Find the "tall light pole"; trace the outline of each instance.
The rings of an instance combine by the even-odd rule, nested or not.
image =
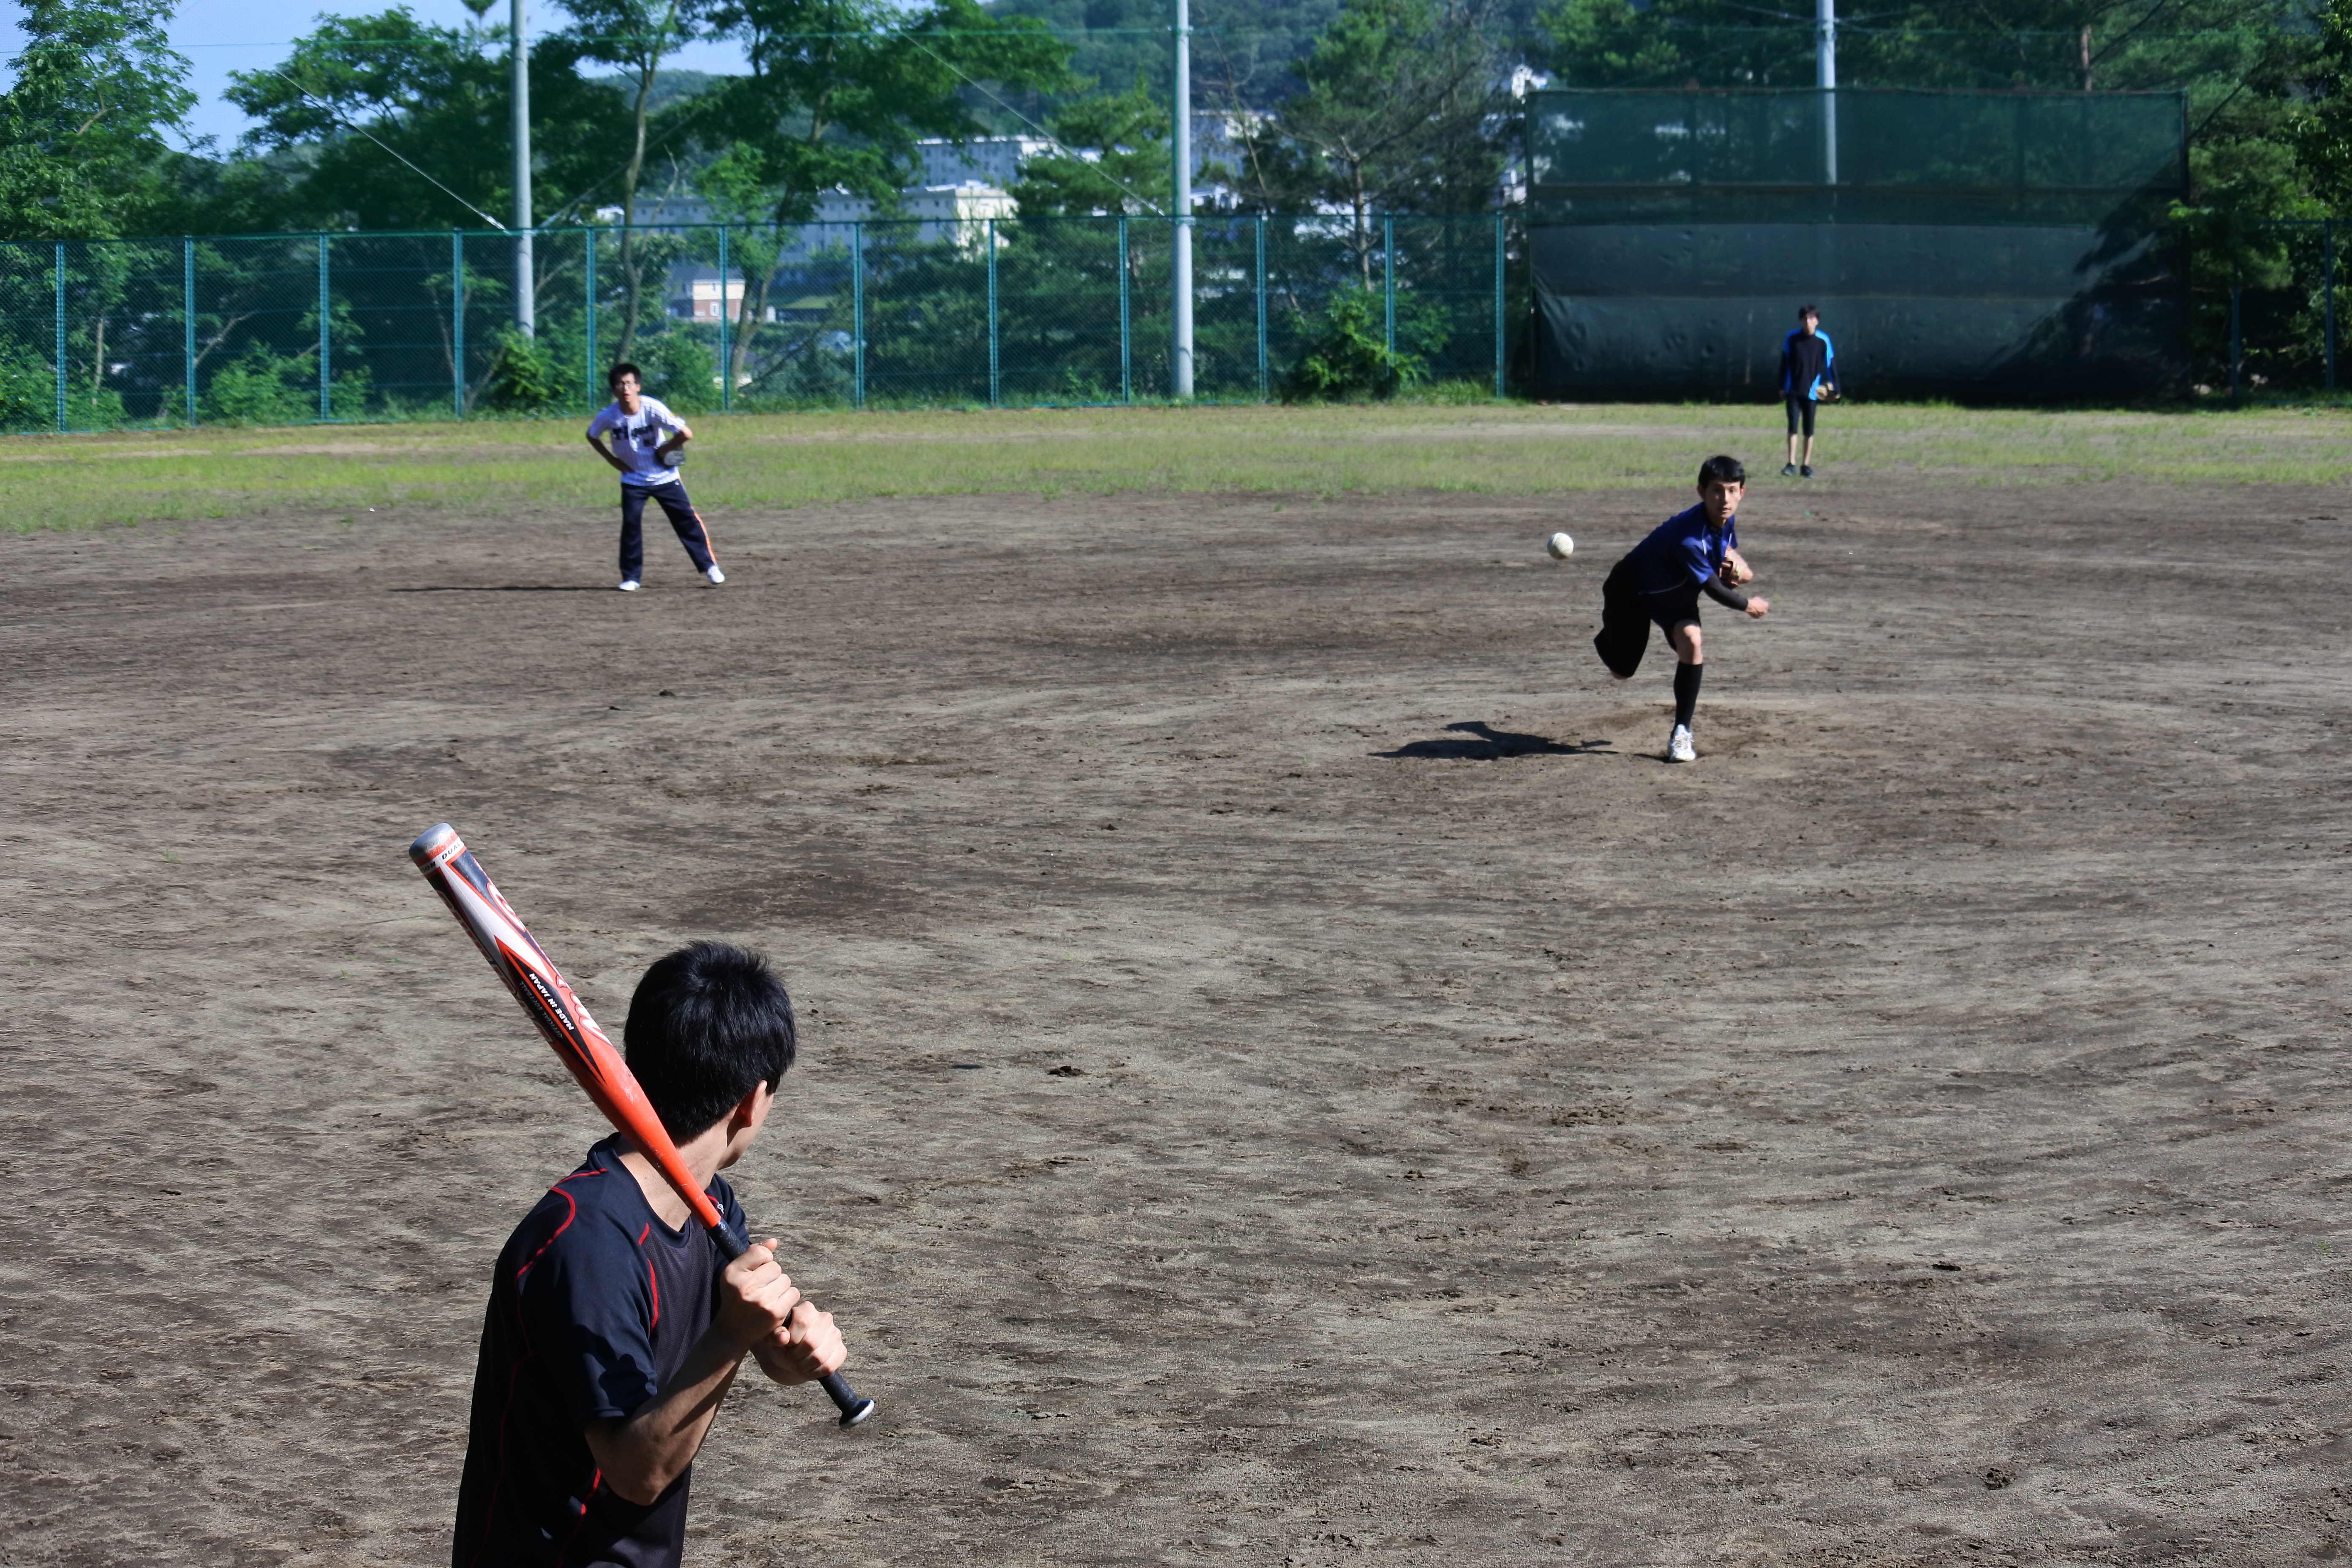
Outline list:
[[[532,232],[533,223],[526,0],[510,0],[511,96],[515,249],[515,324],[525,336],[535,335],[535,269]]]
[[[1817,38],[1817,86],[1822,91],[1822,128],[1825,184],[1833,187],[1839,183],[1837,137],[1836,68],[1836,25],[1835,0],[1817,0],[1816,26]]]
[[[1171,396],[1186,400],[1193,395],[1193,306],[1192,235],[1189,0],[1173,0],[1173,84],[1171,106],[1171,232],[1172,292]]]

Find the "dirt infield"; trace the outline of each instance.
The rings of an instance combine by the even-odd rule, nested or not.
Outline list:
[[[645,593],[611,594],[605,520],[361,513],[0,539],[4,1025],[0,1046],[0,1563],[443,1563],[488,1268],[505,1232],[599,1128],[402,854],[413,833],[452,819],[597,1010],[615,1024],[642,963],[688,934],[745,938],[778,957],[814,1026],[779,1119],[736,1179],[803,1281],[841,1316],[878,1422],[843,1436],[814,1393],[740,1385],[698,1470],[695,1563],[2274,1563],[2352,1556],[2343,1426],[2352,1275],[2344,1248],[2347,679],[2344,491],[2091,486],[2004,489],[1890,479],[1759,489],[1741,521],[1774,616],[1711,629],[1698,766],[1664,766],[1667,657],[1612,689],[1587,646],[1605,566],[1677,497],[1632,492],[1576,500],[942,500],[713,519],[732,583],[706,590],[661,533]],[[1538,541],[1564,525],[1580,552],[1553,567]]]

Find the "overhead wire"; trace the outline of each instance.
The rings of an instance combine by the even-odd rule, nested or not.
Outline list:
[[[331,104],[311,93],[294,79],[271,67],[263,69],[285,81],[307,100],[350,130],[365,138],[455,201],[498,229],[504,231],[507,226],[472,204],[454,190],[436,179],[403,154],[341,113]]]

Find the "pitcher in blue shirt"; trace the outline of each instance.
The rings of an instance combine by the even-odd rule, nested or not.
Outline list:
[[[1618,680],[1631,679],[1645,653],[1653,623],[1665,632],[1678,659],[1674,685],[1675,710],[1666,756],[1674,763],[1697,760],[1691,728],[1701,681],[1704,654],[1697,601],[1701,594],[1758,620],[1769,611],[1769,600],[1735,591],[1755,576],[1738,552],[1735,511],[1745,491],[1745,468],[1737,458],[1719,455],[1706,459],[1698,473],[1699,503],[1661,523],[1613,567],[1603,585],[1603,623],[1594,640],[1596,650]]]

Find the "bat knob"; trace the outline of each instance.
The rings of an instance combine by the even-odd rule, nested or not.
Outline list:
[[[840,1425],[844,1427],[855,1426],[868,1419],[876,1411],[876,1401],[856,1394],[838,1373],[827,1373],[819,1379],[820,1384],[840,1411]]]

